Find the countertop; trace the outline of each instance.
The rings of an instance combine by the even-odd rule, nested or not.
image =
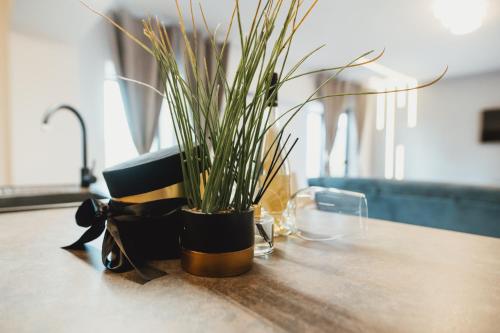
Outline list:
[[[83,230],[74,224],[74,208],[66,209],[0,214],[0,332],[254,332],[490,332],[499,332],[500,326],[500,239],[479,236],[369,219],[367,234],[326,242],[310,242],[292,237],[278,241],[275,253],[268,258],[256,258],[254,268],[244,276],[222,279],[199,278],[183,272],[176,260],[153,263],[169,274],[143,285],[134,282],[133,273],[116,274],[105,271],[100,261],[100,243],[96,241],[87,246],[87,252],[71,252],[60,249],[80,236]]]
[[[45,209],[68,207],[78,207],[80,203],[90,197],[101,198],[110,198],[109,193],[103,184],[93,184],[88,188],[83,188],[75,184],[62,184],[58,185],[31,185],[9,186],[0,186],[0,213]]]

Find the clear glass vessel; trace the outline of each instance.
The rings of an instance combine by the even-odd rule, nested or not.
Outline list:
[[[254,256],[262,256],[267,255],[272,253],[274,249],[274,218],[268,214],[263,213],[259,216],[255,216],[255,237],[254,252]]]
[[[275,228],[275,235],[289,235],[292,231],[288,227],[283,217],[283,213],[286,209],[291,193],[291,184],[290,169],[288,160],[283,161],[285,157],[279,154],[281,148],[276,141],[280,131],[278,123],[274,123],[276,120],[277,95],[274,100],[269,103],[269,115],[268,124],[275,124],[267,130],[264,140],[264,148],[263,153],[271,151],[263,161],[263,167],[262,182],[269,176],[269,172],[274,156],[276,165],[282,165],[277,171],[273,170],[276,174],[261,200],[261,204],[264,210],[274,218]],[[271,86],[271,93],[278,79],[275,73]]]
[[[299,191],[292,196],[284,213],[283,218],[294,234],[303,239],[308,240],[324,241],[337,239],[347,236],[362,235],[366,230],[366,225],[368,214],[368,207],[366,198],[364,194],[360,193],[331,188],[315,187],[310,187]]]

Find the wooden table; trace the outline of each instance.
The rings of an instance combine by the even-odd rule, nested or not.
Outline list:
[[[343,332],[500,332],[500,239],[451,232],[369,219],[367,235],[328,242],[308,242],[294,237],[278,242],[276,252],[267,259],[257,258],[253,270],[240,278],[210,279],[191,276],[181,270],[178,261],[159,262],[156,266],[168,272],[166,276],[143,285],[133,282],[133,273],[117,274],[106,272],[100,263],[99,242],[89,244],[87,253],[75,254],[58,248],[77,238],[83,231],[73,223],[74,208],[33,212],[0,214],[0,332],[212,332]]]

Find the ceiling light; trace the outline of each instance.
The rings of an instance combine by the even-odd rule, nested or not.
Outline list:
[[[433,6],[433,10],[435,17],[439,19],[443,25],[454,34],[459,35],[467,34],[476,30],[481,26],[487,10],[487,0],[435,0]]]

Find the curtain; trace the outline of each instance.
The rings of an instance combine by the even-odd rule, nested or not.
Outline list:
[[[367,108],[367,96],[363,95],[354,96],[354,106],[353,108],[356,125],[358,137],[357,143],[358,141],[357,152],[359,153],[360,148],[363,143],[364,137],[364,126],[366,118]],[[350,92],[357,93],[361,92],[366,91],[361,85],[354,83],[349,84],[351,88]]]
[[[121,94],[130,132],[135,146],[139,154],[143,154],[149,152],[155,136],[162,103],[162,97],[149,88],[130,82],[119,80]],[[114,28],[114,35],[113,60],[117,75],[122,76],[149,84],[159,90],[162,91],[159,69],[154,58],[148,53],[138,46],[118,29]],[[135,36],[148,45],[147,39],[143,33],[143,27],[141,19],[136,18],[124,11],[113,13],[114,20],[123,27]]]
[[[321,101],[324,107],[324,132],[325,136],[324,145],[324,162],[322,172],[322,176],[330,176],[330,156],[332,152],[337,131],[339,116],[348,109],[352,112],[357,130],[357,146],[351,155],[348,150],[347,155],[355,159],[350,164],[358,167],[358,173],[362,173],[366,159],[361,156],[361,151],[366,141],[364,137],[367,109],[367,96],[360,95],[356,96],[341,96],[332,98],[322,99]],[[318,97],[340,93],[356,93],[364,91],[363,87],[357,83],[339,80],[331,80],[318,91]],[[319,86],[330,77],[326,74],[319,74],[316,79],[317,86]]]
[[[217,108],[211,109],[219,112],[210,116],[214,117],[218,117],[222,111],[223,104],[224,90],[222,86],[223,83],[217,75],[217,71],[221,69],[225,73],[227,69],[229,48],[229,43],[227,43],[223,55],[219,54],[224,44],[216,41],[214,46],[209,38],[201,32],[197,30],[196,34],[193,32],[187,32],[187,39],[196,57],[196,64],[198,68],[198,75],[202,82],[208,89],[208,85],[215,81],[217,88],[213,101],[217,103]],[[168,26],[166,29],[172,44],[180,68],[184,75],[184,78],[190,86],[193,91],[196,89],[196,75],[190,61],[185,41],[179,26]],[[200,119],[202,123],[202,129],[206,121],[201,114]],[[221,57],[219,62],[216,53]]]
[[[323,123],[324,123],[324,157],[323,169],[321,173],[322,176],[330,176],[330,157],[333,148],[336,135],[339,116],[345,111],[345,97],[340,96],[331,98],[321,99],[324,109]],[[318,97],[345,92],[346,82],[339,80],[331,80],[318,91]],[[319,86],[330,77],[324,73],[317,76],[317,86]]]
[[[208,38],[205,42],[205,54],[207,66],[208,76],[210,80],[214,80],[217,76],[217,71],[221,70],[226,73],[228,65],[228,58],[230,46],[229,41],[226,45],[223,54],[221,54],[223,43],[215,41],[215,51],[214,47]],[[224,94],[223,82],[218,77],[217,81],[219,88],[217,98],[219,110],[222,110]],[[216,55],[219,55],[220,59],[220,65]]]
[[[133,140],[138,152],[142,154],[149,151],[156,134],[163,98],[150,89],[127,81],[120,80],[120,87],[128,123]],[[159,68],[154,58],[117,29],[114,29],[114,61],[117,74],[129,78],[147,83],[160,91],[165,91],[161,84]],[[199,67],[205,78],[205,67],[209,80],[214,80],[216,74],[217,62],[212,45],[209,39],[201,33],[197,33],[196,39],[194,33],[188,33],[188,39],[193,50],[196,54]],[[174,25],[165,27],[171,41],[180,69],[184,71],[185,80],[193,79],[193,73],[190,69],[190,64],[186,50],[186,45],[179,26]],[[116,21],[135,36],[141,39],[146,45],[150,44],[144,36],[142,21],[125,12],[118,12],[113,15]],[[227,45],[222,60],[222,68],[226,70],[228,58],[228,47]],[[219,109],[221,108],[223,97],[223,91],[222,86],[218,92]],[[220,50],[221,44],[217,43],[216,47]]]
[[[375,131],[375,126],[363,126],[362,124],[361,128],[362,128],[359,141],[358,159],[358,177],[373,177],[373,162],[372,155],[374,151],[374,143],[372,139]],[[370,125],[375,124],[376,106],[376,96],[364,96],[365,110],[364,124]]]
[[[218,61],[215,52],[221,53],[222,43],[215,42],[216,52],[209,38],[202,33],[198,31],[196,37],[193,32],[187,32],[187,38],[196,56],[197,64],[200,72],[200,76],[204,83],[207,84],[207,77],[211,83],[216,77],[218,66]],[[195,74],[190,64],[186,48],[186,45],[179,26],[166,26],[166,30],[172,44],[180,69],[184,74],[184,78],[191,86],[194,90],[194,86],[192,83],[195,78]],[[229,43],[227,43],[224,53],[221,59],[222,70],[225,72],[227,68],[229,48]],[[220,109],[223,98],[223,90],[221,86],[218,92],[217,100]],[[216,82],[221,85],[220,79]]]
[[[357,133],[357,146],[353,148],[352,159],[355,159],[354,163],[349,165],[355,166],[350,170],[352,174],[359,177],[366,174],[369,169],[369,162],[368,155],[369,151],[366,146],[370,144],[367,139],[368,136],[366,132],[365,125],[367,123],[368,103],[368,96],[364,95],[356,95],[352,97],[352,107]],[[361,85],[356,83],[351,83],[350,85],[349,92],[358,93],[368,90]]]

